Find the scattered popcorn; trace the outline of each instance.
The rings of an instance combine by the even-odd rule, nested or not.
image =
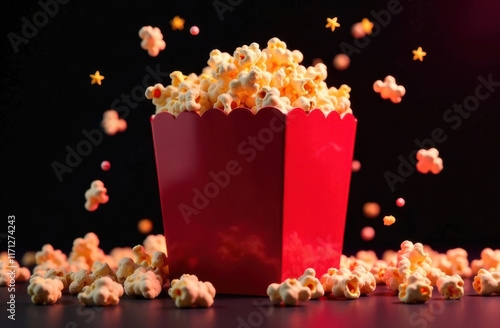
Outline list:
[[[213,304],[216,291],[213,285],[209,282],[202,282],[194,275],[184,274],[178,279],[172,279],[171,286],[168,291],[169,296],[174,300],[176,307],[181,308],[209,307]]]
[[[361,163],[357,160],[353,160],[352,163],[351,168],[352,172],[359,172],[361,168]]]
[[[363,211],[364,215],[368,218],[375,218],[379,216],[380,212],[380,206],[378,203],[374,202],[368,202],[363,205]]]
[[[480,269],[478,273],[474,278],[473,287],[478,294],[484,296],[488,296],[493,293],[500,294],[500,271],[494,272],[487,271],[486,269]]]
[[[414,55],[413,59],[414,61],[417,60],[423,61],[423,57],[426,56],[426,51],[425,53],[422,49],[422,47],[418,47],[418,49],[412,51]]]
[[[104,171],[108,171],[110,169],[111,165],[109,161],[103,161],[101,164],[101,169]]]
[[[89,211],[96,211],[100,204],[104,204],[108,202],[109,198],[107,194],[107,190],[104,186],[103,182],[99,180],[94,180],[91,184],[90,188],[85,193],[86,202],[84,207]]]
[[[350,60],[349,56],[346,55],[341,53],[336,55],[333,60],[333,64],[335,68],[336,69],[340,71],[346,70],[349,66],[350,64]]]
[[[336,27],[340,27],[340,25],[337,21],[338,18],[336,17],[332,18],[327,18],[327,21],[326,28],[331,28],[332,33],[334,31]]]
[[[372,227],[368,226],[367,226],[362,229],[360,234],[362,239],[366,241],[370,241],[374,239],[375,235],[375,231]]]
[[[102,306],[115,305],[119,303],[119,299],[123,294],[124,291],[122,285],[114,281],[108,277],[103,277],[97,279],[89,286],[84,287],[82,292],[78,294],[78,300],[82,303],[88,306]]]
[[[31,266],[36,264],[36,253],[32,251],[27,251],[29,252],[24,253],[23,258],[22,256],[21,262],[23,266]]]
[[[123,119],[119,118],[119,116],[118,112],[112,109],[109,109],[103,113],[103,120],[102,118],[101,124],[104,130],[107,135],[114,136],[116,133],[125,131],[127,128],[127,122]]]
[[[34,277],[30,282],[28,289],[28,293],[31,297],[31,301],[36,304],[40,304],[47,305],[56,303],[62,296],[63,283],[60,280],[56,279],[38,277]]]
[[[153,227],[153,223],[150,219],[144,218],[139,221],[137,227],[138,225],[138,231],[143,234],[148,234],[152,231]]]
[[[192,74],[186,76],[177,70],[170,74],[172,81],[171,85],[165,87],[159,83],[147,88],[145,94],[147,99],[151,99],[156,108],[156,114],[165,111],[175,116],[184,111],[194,111],[201,115],[210,108],[217,108],[227,113],[238,107],[245,107],[256,113],[262,108],[273,105],[285,114],[295,107],[301,108],[307,111],[317,108],[321,110],[326,114],[335,110],[342,117],[348,113],[352,113],[350,99],[350,86],[342,85],[339,89],[326,86],[327,69],[325,64],[319,63],[313,66],[307,67],[300,64],[303,59],[302,53],[297,50],[292,51],[287,48],[286,44],[277,38],[273,38],[268,41],[266,48],[261,49],[257,43],[253,43],[239,47],[231,55],[217,49],[212,51],[207,62],[208,65],[199,76]]]
[[[190,34],[195,36],[199,34],[199,32],[200,32],[198,27],[196,26],[192,26],[190,29]]]
[[[351,35],[355,38],[359,39],[365,37],[366,35],[366,33],[363,27],[362,23],[358,22],[358,23],[353,24],[351,28]]]
[[[396,201],[396,205],[399,207],[403,207],[405,204],[405,200],[402,198],[398,198]]]
[[[385,216],[383,219],[384,224],[385,226],[389,226],[395,223],[396,222],[396,218],[394,216],[390,215],[389,216]]]
[[[446,276],[446,274],[436,267],[432,267],[428,273],[426,277],[429,279],[430,283],[431,286],[435,286],[437,284],[437,280],[442,277]]]
[[[456,274],[452,276],[445,275],[441,277],[436,281],[436,285],[440,294],[446,298],[444,299],[451,299],[456,300],[461,298],[464,294],[464,282],[460,276],[460,275]]]
[[[157,297],[161,292],[163,283],[162,278],[149,269],[142,267],[140,267],[135,270],[133,274],[126,278],[124,285],[124,290],[127,295],[132,296],[141,296],[148,299],[153,299]]]
[[[429,285],[428,281],[422,276],[420,272],[413,272],[408,278],[406,282],[399,285],[399,298],[402,302],[407,303],[422,303],[428,301],[432,297],[432,293],[433,287]]]
[[[69,290],[70,294],[77,294],[83,291],[84,286],[89,286],[94,282],[95,278],[96,277],[90,274],[89,274],[87,270],[80,270],[80,271],[72,273],[69,276],[71,282],[69,285]]]
[[[171,29],[174,30],[182,30],[184,29],[184,25],[185,21],[184,19],[178,16],[175,16],[171,21],[170,19]]]
[[[440,173],[443,168],[443,162],[439,155],[439,151],[435,148],[430,148],[429,150],[421,149],[417,152],[416,157],[418,161],[416,165],[417,170],[421,173],[427,174],[429,171],[435,174]]]
[[[493,250],[490,248],[484,248],[481,253],[481,259],[473,260],[471,264],[472,272],[474,274],[478,274],[479,269],[483,268],[487,270],[500,271],[500,249]]]
[[[91,84],[96,84],[101,85],[101,82],[104,78],[104,76],[100,75],[100,72],[98,71],[96,71],[95,74],[90,74],[90,78],[92,79]]]
[[[165,253],[167,256],[166,240],[164,235],[160,234],[156,235],[151,235],[147,236],[143,243],[145,250],[148,253],[153,253],[158,251],[161,252]]]
[[[374,91],[380,94],[383,99],[390,99],[394,103],[400,103],[402,99],[406,92],[404,86],[397,85],[394,77],[390,75],[387,75],[383,83],[380,79],[376,81],[373,86]]]
[[[311,291],[311,299],[317,299],[323,296],[324,296],[325,292],[322,285],[319,280],[320,279],[316,278],[316,273],[314,269],[310,268],[309,268],[307,269],[306,269],[303,275],[298,278],[298,281],[303,285],[301,286],[308,287]]]
[[[269,297],[271,302],[276,305],[282,303],[287,306],[294,306],[298,305],[302,301],[308,301],[312,295],[311,291],[308,287],[304,287],[297,279],[287,279],[280,284],[273,283],[268,286],[267,293]]]
[[[139,31],[139,37],[142,39],[141,44],[142,49],[147,50],[149,55],[152,57],[156,57],[160,51],[164,50],[166,45],[163,39],[163,35],[158,27],[144,26]]]

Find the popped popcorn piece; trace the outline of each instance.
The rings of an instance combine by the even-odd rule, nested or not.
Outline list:
[[[334,297],[338,298],[357,299],[361,295],[360,288],[360,280],[359,276],[352,274],[350,270],[344,269],[340,269],[331,277],[332,283],[331,281],[332,287],[331,292]]]
[[[269,297],[271,302],[276,305],[282,303],[287,306],[294,306],[298,305],[302,301],[308,301],[312,295],[311,291],[308,287],[304,287],[297,279],[287,279],[280,284],[273,283],[268,286],[267,293]]]
[[[382,255],[382,260],[386,262],[388,266],[395,266],[397,262],[397,252],[392,250],[386,250]]]
[[[323,296],[324,296],[325,292],[323,286],[319,280],[320,279],[316,278],[316,273],[314,269],[310,268],[309,268],[307,269],[306,269],[303,275],[298,278],[298,281],[303,285],[301,286],[308,287],[311,291],[311,299],[317,299]]]
[[[368,265],[362,265],[366,270],[370,270],[370,269],[378,260],[377,256],[375,252],[371,250],[367,251],[363,250],[361,250],[356,253],[356,259],[360,260],[366,263]],[[360,265],[361,264],[356,263],[355,267],[353,267],[353,269],[356,267]]]
[[[121,259],[128,257],[133,257],[134,255],[132,251],[132,248],[128,247],[122,247],[124,248],[118,247],[116,247],[111,250],[110,255],[113,259],[114,261],[117,265],[115,267],[111,267],[115,270],[118,269],[118,264]]]
[[[326,28],[331,28],[332,33],[334,31],[336,27],[340,27],[340,25],[337,21],[337,17],[333,17],[335,18],[327,18],[327,21]]]
[[[164,235],[162,234],[159,234],[155,235],[148,235],[143,242],[143,246],[144,246],[146,252],[152,254],[150,253],[158,252],[156,251],[162,252],[168,255],[166,245],[166,240]]]
[[[437,284],[437,280],[442,277],[446,276],[446,274],[440,269],[436,267],[432,267],[430,271],[428,273],[426,277],[430,280],[430,284],[431,286],[435,286]]]
[[[135,270],[139,267],[131,258],[127,257],[123,258],[119,261],[117,272],[116,270],[117,281],[123,284],[127,278],[133,274]]]
[[[141,44],[142,49],[147,50],[149,55],[153,57],[157,56],[161,50],[164,50],[166,45],[163,39],[163,35],[158,27],[144,26],[139,31],[139,37],[142,39]]]
[[[111,165],[109,161],[105,161],[101,162],[101,169],[104,171],[108,171],[110,169]]]
[[[108,263],[101,263],[100,261],[96,261],[93,266],[92,269],[92,274],[95,278],[96,279],[104,277],[108,277],[114,281],[117,281],[117,277],[115,272],[111,268]]]
[[[137,225],[138,229],[139,232],[143,234],[148,234],[152,231],[153,227],[153,223],[150,219],[144,218],[139,221]]]
[[[63,289],[63,284],[60,280],[56,279],[38,277],[34,277],[30,282],[28,289],[28,293],[31,297],[31,301],[36,304],[40,304],[47,305],[56,303],[62,296],[61,290]]]
[[[398,198],[396,201],[396,205],[399,207],[403,207],[405,204],[405,200],[402,198]]]
[[[366,241],[372,241],[375,236],[375,231],[372,227],[368,226],[367,226],[362,229],[360,234],[362,239]]]
[[[350,63],[350,57],[345,54],[341,53],[336,55],[333,60],[333,64],[335,68],[336,69],[340,71],[346,70],[349,67]]]
[[[68,265],[67,260],[67,256],[60,250],[55,250],[52,245],[48,244],[43,245],[41,250],[35,253],[35,260],[36,264],[41,265],[47,262],[52,262],[55,267],[60,268],[67,268]]]
[[[151,255],[147,252],[146,252],[144,247],[141,245],[136,245],[132,250],[133,253],[135,257],[135,263],[136,263],[140,266],[145,267],[149,266],[151,263]]]
[[[387,267],[387,263],[385,261],[381,260],[377,260],[373,265],[370,271],[374,276],[377,284],[385,284],[385,272]]]
[[[114,263],[113,258],[105,255],[104,251],[98,247],[100,242],[98,237],[94,232],[89,232],[82,238],[77,238],[73,241],[73,245],[72,250],[69,256],[69,260],[70,268],[73,263],[75,267],[80,267],[80,270],[84,269],[89,270],[91,269],[95,261],[106,262],[106,263],[111,262],[109,266],[116,266],[114,265],[110,265]],[[70,271],[79,271],[71,269]]]
[[[140,296],[149,299],[153,299],[157,297],[161,292],[163,282],[161,277],[153,272],[150,268],[139,267],[135,270],[133,274],[126,278],[124,285],[124,290],[127,295],[132,296]]]
[[[100,204],[104,204],[108,202],[109,198],[107,194],[107,190],[104,186],[103,182],[99,180],[94,180],[91,184],[90,188],[85,193],[86,202],[84,206],[86,210],[91,211],[96,211]]]
[[[94,282],[95,278],[96,277],[92,275],[87,272],[87,270],[80,270],[80,271],[72,273],[69,276],[71,282],[69,285],[69,292],[72,294],[77,294],[83,291],[84,286],[89,286]]]
[[[165,284],[168,280],[169,272],[168,260],[166,255],[162,252],[156,251],[158,252],[154,252],[151,260],[151,264],[150,266],[156,274],[160,276],[162,278],[162,282]]]
[[[480,269],[476,276],[474,276],[473,287],[478,294],[484,296],[488,296],[494,293],[500,294],[500,271],[495,272],[491,272],[485,269]]]
[[[69,286],[67,276],[63,269],[51,269],[47,271],[43,277],[46,279],[48,278],[53,279],[60,280],[63,285],[62,291],[68,288]]]
[[[364,261],[353,256],[348,257],[343,254],[341,256],[339,268],[341,269],[344,268],[353,271],[356,267],[361,266],[366,267],[364,268],[368,270],[371,268],[371,264]]]
[[[422,276],[420,272],[414,272],[408,277],[407,281],[399,286],[399,294],[398,296],[401,301],[405,303],[422,303],[428,301],[432,297],[432,293],[433,287],[429,285],[424,276]]]
[[[500,249],[494,250],[490,248],[486,248],[482,250],[480,259],[472,261],[471,266],[473,274],[477,274],[478,270],[482,268],[489,270],[500,271]]]
[[[119,298],[123,295],[124,291],[122,285],[114,281],[108,277],[103,277],[97,279],[89,286],[84,287],[82,292],[78,294],[78,300],[82,303],[88,306],[102,306],[115,305],[119,303]]]
[[[429,150],[421,149],[417,152],[416,157],[418,161],[416,165],[417,170],[421,173],[425,173],[432,172],[433,174],[437,174],[441,172],[443,168],[443,162],[439,155],[439,151],[435,148],[430,148]]]
[[[389,216],[385,216],[383,219],[384,224],[385,226],[389,226],[395,223],[396,219],[394,216],[390,215]]]
[[[18,276],[16,280],[17,281],[22,282],[29,281],[31,274],[28,268],[24,267],[19,267],[19,265],[15,272],[19,272]]]
[[[463,277],[468,278],[472,276],[472,271],[469,266],[468,255],[464,249],[460,248],[454,248],[456,249],[451,249],[446,252],[446,256],[448,260],[451,264],[451,274],[457,274]]]
[[[379,93],[383,99],[390,99],[394,103],[400,103],[402,99],[406,92],[404,86],[397,85],[394,76],[389,75],[383,80],[385,81],[378,80],[374,83],[373,88],[375,92]]]
[[[213,304],[216,291],[213,285],[209,282],[202,282],[194,275],[184,274],[178,279],[172,279],[171,286],[168,291],[169,296],[174,300],[176,306],[181,308],[209,307]]]
[[[444,299],[451,299],[456,300],[461,298],[464,294],[464,282],[458,273],[454,275],[450,276],[446,275],[441,277],[437,280],[436,285],[440,294],[446,298]]]
[[[200,31],[198,27],[196,26],[192,26],[190,29],[190,34],[195,36],[199,34]]]
[[[127,128],[127,122],[123,119],[120,118],[118,112],[112,109],[108,109],[110,110],[106,110],[103,114],[103,118],[101,122],[101,124],[103,128],[105,133],[110,136],[114,136],[116,133],[125,131]]]
[[[378,203],[374,202],[368,202],[363,205],[363,214],[368,218],[377,218],[380,213],[380,206]]]
[[[374,275],[370,272],[366,270],[363,266],[357,266],[351,273],[359,278],[359,286],[360,294],[362,295],[366,295],[372,292],[376,289],[376,279]]]

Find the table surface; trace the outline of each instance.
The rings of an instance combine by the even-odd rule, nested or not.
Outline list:
[[[0,327],[50,327],[54,328],[99,327],[163,327],[231,327],[238,328],[261,327],[431,327],[499,327],[500,295],[493,295],[489,297],[477,296],[471,285],[471,280],[466,280],[465,296],[459,301],[444,300],[434,287],[432,300],[424,304],[401,304],[398,298],[383,285],[379,285],[373,293],[355,300],[338,300],[327,298],[306,302],[296,307],[273,307],[267,298],[226,295],[217,295],[213,307],[206,309],[177,309],[171,299],[164,293],[158,298],[154,300],[135,299],[124,296],[118,306],[102,307],[85,307],[80,305],[75,295],[64,294],[57,304],[50,306],[33,305],[26,291],[27,283],[18,283],[16,287],[16,321],[7,319],[6,302],[10,298],[7,288],[0,288]]]

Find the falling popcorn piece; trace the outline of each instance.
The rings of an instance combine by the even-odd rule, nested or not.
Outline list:
[[[389,75],[383,80],[385,81],[378,80],[374,83],[373,88],[375,92],[379,93],[383,99],[390,99],[394,103],[400,103],[402,99],[406,92],[404,86],[397,85],[394,76]]]
[[[123,119],[119,118],[118,112],[114,110],[111,109],[106,111],[103,114],[103,118],[101,122],[101,124],[104,129],[105,133],[111,136],[115,135],[116,133],[125,131],[127,128],[127,122]]]
[[[390,215],[389,216],[385,216],[383,219],[384,224],[385,226],[389,226],[395,223],[396,219],[394,216]]]
[[[170,23],[172,30],[182,30],[184,29],[184,25],[185,21],[184,19],[178,16],[175,16],[171,21],[170,19]]]
[[[163,35],[158,27],[144,26],[139,31],[139,37],[142,39],[141,44],[142,49],[147,50],[149,55],[152,57],[156,57],[160,51],[164,50],[166,45],[163,39]]]
[[[421,173],[425,174],[432,171],[433,174],[437,174],[441,172],[443,168],[443,162],[439,155],[439,151],[435,148],[428,149],[430,150],[421,149],[417,152],[416,157],[418,161],[416,165],[417,170]]]
[[[142,219],[138,222],[138,231],[143,234],[148,234],[152,231],[153,227],[153,224],[151,220],[146,218]]]
[[[371,227],[367,226],[362,229],[360,235],[361,233],[361,238],[366,241],[370,241],[374,239],[375,235],[375,230]]]
[[[378,203],[374,202],[368,202],[363,205],[363,211],[364,215],[368,218],[375,218],[379,216],[380,212],[380,206]]]
[[[190,34],[195,36],[199,34],[200,31],[198,27],[196,26],[192,26],[190,29]]]
[[[109,170],[111,165],[109,161],[103,161],[101,164],[101,168],[103,171],[107,171]]]
[[[96,71],[95,74],[90,74],[90,78],[92,79],[91,84],[96,84],[101,85],[101,82],[104,78],[104,76],[100,75],[100,72],[98,71]]]
[[[327,28],[331,28],[332,33],[335,29],[335,28],[340,27],[340,25],[337,21],[338,18],[336,17],[332,18],[327,18],[327,23],[325,27]]]
[[[108,202],[109,198],[107,194],[107,190],[104,186],[103,182],[99,180],[96,180],[91,183],[90,189],[85,192],[85,196],[86,200],[85,207],[88,211],[94,211],[98,208],[99,204],[104,204]]]
[[[350,63],[350,57],[345,54],[337,54],[334,58],[333,63],[334,67],[338,70],[341,71],[345,70],[349,67]]]
[[[396,201],[396,205],[399,207],[403,207],[405,204],[405,200],[402,198],[398,198]]]
[[[287,306],[294,306],[298,305],[302,301],[308,301],[312,295],[311,291],[308,287],[304,287],[297,279],[287,279],[280,284],[273,283],[268,286],[267,293],[270,299],[271,303],[277,305],[281,303]]]
[[[425,53],[422,49],[422,47],[418,47],[418,49],[412,51],[414,55],[413,59],[414,61],[417,60],[423,61],[423,57],[426,56],[426,51]]]

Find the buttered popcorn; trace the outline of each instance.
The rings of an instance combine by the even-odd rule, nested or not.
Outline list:
[[[350,99],[350,87],[343,84],[340,88],[328,87],[325,82],[327,75],[327,67],[321,63],[308,67],[301,65],[303,58],[301,51],[287,49],[287,44],[277,38],[273,38],[268,41],[266,48],[260,49],[259,44],[255,43],[237,48],[232,55],[216,49],[211,52],[206,67],[200,75],[193,74],[185,75],[179,71],[175,71],[170,74],[172,81],[171,85],[164,87],[161,83],[147,88],[146,97],[151,100],[156,107],[156,113],[163,112],[169,112],[175,116],[184,111],[193,111],[201,114],[211,108],[218,108],[227,113],[238,107],[246,107],[257,113],[262,107],[273,106],[285,113],[294,108],[301,108],[307,111],[318,108],[326,114],[335,110],[342,116],[347,113],[352,113]]]

